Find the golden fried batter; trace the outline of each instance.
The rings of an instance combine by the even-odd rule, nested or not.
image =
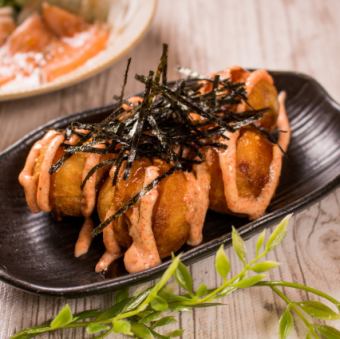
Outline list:
[[[162,180],[157,187],[158,193],[158,198],[155,204],[152,220],[152,227],[160,257],[165,257],[177,250],[188,240],[190,228],[187,218],[188,208],[184,201],[186,193],[189,188],[183,172],[177,172]],[[116,185],[112,187],[112,178],[107,178],[102,187],[99,193],[97,206],[99,217],[103,222],[110,207],[115,206],[116,211],[121,207],[125,205],[128,200],[142,189],[146,168],[153,165],[149,160],[142,160],[140,161],[135,161],[132,167],[130,177],[126,182],[120,177]],[[132,209],[129,209],[123,216],[113,223],[115,237],[120,246],[127,249],[131,244],[131,238],[129,234],[129,228],[131,213]],[[161,162],[157,162],[161,174],[168,170],[169,166]]]

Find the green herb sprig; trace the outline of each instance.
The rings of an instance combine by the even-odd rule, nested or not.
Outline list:
[[[220,285],[210,290],[203,282],[195,289],[193,279],[188,269],[183,263],[179,256],[174,256],[170,265],[155,285],[140,292],[130,295],[128,289],[122,289],[116,293],[115,303],[111,307],[104,310],[95,309],[73,314],[69,305],[65,305],[54,319],[42,325],[26,329],[12,336],[12,339],[27,339],[45,333],[74,328],[86,328],[87,335],[102,339],[112,333],[118,333],[145,339],[152,338],[164,339],[179,336],[183,333],[183,329],[178,329],[169,333],[161,333],[162,327],[170,323],[177,322],[171,313],[187,311],[199,307],[209,307],[222,305],[216,301],[221,298],[243,289],[258,286],[269,288],[286,303],[286,307],[279,320],[279,339],[287,338],[295,324],[294,317],[305,325],[307,339],[323,338],[332,339],[340,338],[340,330],[318,321],[340,320],[340,301],[323,292],[311,287],[294,282],[266,280],[268,271],[278,267],[279,263],[275,261],[266,260],[267,254],[280,244],[285,237],[290,216],[286,216],[279,224],[266,240],[266,230],[258,236],[254,259],[248,260],[245,242],[234,227],[232,231],[232,243],[233,249],[243,266],[239,273],[231,277],[231,263],[224,250],[223,245],[218,249],[215,258],[215,268],[222,281]],[[305,291],[326,301],[329,305],[317,300],[299,301],[289,299],[282,287]],[[177,295],[170,286],[169,281],[175,282],[186,292]]]

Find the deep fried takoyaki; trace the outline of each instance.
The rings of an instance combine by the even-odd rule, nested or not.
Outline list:
[[[130,272],[140,271],[157,265],[161,259],[176,251],[186,243],[193,245],[199,244],[202,239],[202,228],[208,206],[208,192],[210,177],[203,167],[207,165],[203,164],[196,167],[193,173],[183,172],[176,172],[165,178],[136,204],[129,209],[121,216],[109,224],[103,231],[104,243],[106,251],[96,267],[96,271],[102,271],[125,250],[124,261],[126,269]],[[99,217],[103,221],[121,208],[135,195],[155,179],[170,169],[169,165],[159,160],[141,160],[135,162],[131,170],[130,178],[126,181],[120,175],[116,184],[112,186],[112,179],[113,173],[107,178],[100,191],[97,205]]]
[[[278,95],[271,76],[264,70],[249,72],[237,66],[219,73],[210,78],[182,81],[170,87],[166,81],[166,47],[156,72],[150,72],[148,77],[140,76],[135,77],[145,85],[144,96],[123,100],[124,86],[117,107],[108,109],[108,117],[102,121],[94,124],[86,123],[72,124],[63,131],[50,131],[33,145],[19,178],[20,183],[24,188],[27,202],[32,212],[52,211],[57,215],[84,216],[85,220],[75,247],[75,256],[87,253],[93,236],[102,232],[105,251],[96,266],[96,272],[106,270],[113,261],[122,256],[128,272],[138,272],[155,266],[186,243],[195,247],[202,242],[202,230],[206,213],[209,208],[218,212],[245,215],[253,219],[263,215],[273,196],[280,177],[283,153],[287,149],[290,137],[289,125],[284,105],[284,94]],[[101,223],[94,229],[91,216],[96,209]],[[269,137],[275,130],[279,130],[278,144],[273,143]]]
[[[252,126],[244,127],[234,133],[226,132],[228,138],[225,142],[228,148],[224,150],[209,150],[208,165],[210,173],[213,178],[210,191],[210,208],[216,211],[224,213],[232,213],[248,215],[252,220],[263,215],[271,200],[278,184],[281,171],[283,153],[287,150],[290,137],[290,128],[284,105],[284,94],[278,96],[271,77],[265,70],[260,70],[250,73],[239,68],[233,68],[225,73],[234,81],[244,81],[248,99],[246,103],[241,104],[239,110],[243,111],[246,104],[255,109],[268,108],[261,118]],[[275,130],[279,129],[279,138],[276,145],[268,140],[267,134]]]
[[[79,139],[75,134],[69,140],[65,140],[64,132],[51,130],[46,133],[44,137],[36,142],[33,146],[26,160],[25,166],[19,176],[19,182],[23,186],[27,203],[33,214],[40,211],[49,212],[53,212],[58,219],[64,216],[85,216],[84,230],[88,235],[92,230],[92,222],[90,219],[96,204],[96,186],[104,173],[103,169],[96,171],[86,182],[82,187],[82,183],[89,171],[100,162],[104,156],[94,153],[77,153],[72,155],[66,159],[61,167],[56,173],[50,174],[50,169],[64,154],[63,143],[67,144],[74,143]],[[87,252],[91,241],[87,240],[78,242],[75,251],[75,255],[79,256]]]

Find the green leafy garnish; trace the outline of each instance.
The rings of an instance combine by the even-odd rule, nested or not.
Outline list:
[[[72,312],[69,305],[65,305],[54,319],[51,321],[50,326],[52,328],[59,328],[67,325],[72,322],[73,318]]]
[[[280,339],[284,339],[288,338],[288,336],[293,326],[293,322],[294,322],[292,313],[290,311],[290,307],[288,306],[284,312],[282,314],[279,321],[279,335]]]
[[[340,330],[320,322],[318,320],[340,320],[339,301],[327,294],[314,288],[294,282],[267,280],[267,272],[277,267],[279,263],[265,259],[268,253],[281,243],[286,233],[290,216],[286,216],[278,225],[266,241],[265,232],[261,233],[257,241],[255,257],[251,260],[247,260],[245,243],[236,229],[232,229],[232,244],[235,252],[243,264],[243,268],[234,276],[230,276],[231,264],[222,246],[218,249],[215,259],[215,269],[222,279],[221,285],[210,290],[203,282],[195,289],[193,285],[193,279],[188,269],[178,256],[172,258],[172,262],[162,276],[154,286],[132,295],[125,289],[117,292],[115,303],[107,309],[101,310],[89,310],[73,315],[69,306],[64,306],[57,316],[49,322],[42,325],[26,329],[12,336],[12,339],[32,338],[44,333],[73,328],[84,328],[89,335],[96,335],[96,338],[103,338],[113,333],[118,333],[139,338],[169,338],[181,336],[184,330],[180,329],[167,333],[162,333],[162,327],[177,321],[170,313],[189,310],[199,307],[211,307],[221,305],[216,301],[241,289],[259,286],[270,288],[273,292],[285,302],[287,306],[280,318],[279,322],[278,335],[280,339],[284,339],[288,337],[296,322],[300,320],[306,327],[306,338],[340,338]],[[305,291],[323,300],[294,301],[290,299],[283,288],[290,288]],[[184,290],[184,294],[176,294],[170,287],[170,280],[172,286],[175,282]]]

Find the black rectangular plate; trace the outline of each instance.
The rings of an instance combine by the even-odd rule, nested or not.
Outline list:
[[[0,279],[14,286],[33,293],[69,296],[76,296],[99,293],[151,279],[163,272],[170,261],[167,261],[155,268],[137,274],[128,274],[123,270],[121,262],[117,262],[105,276],[94,272],[94,266],[104,249],[98,236],[85,258],[77,259],[73,257],[73,248],[82,222],[81,218],[67,218],[57,223],[48,213],[31,214],[27,207],[22,190],[17,181],[18,174],[22,168],[28,152],[32,144],[43,135],[47,128],[61,128],[73,121],[95,121],[103,119],[105,108],[99,108],[90,110],[68,117],[56,120],[30,133],[0,155]],[[241,218],[209,212],[205,223],[203,244],[194,248],[184,247],[182,259],[186,262],[193,262],[215,251],[221,243],[230,244],[230,227],[234,224],[245,239],[250,237],[278,219],[291,212],[296,211],[317,200],[339,184],[340,158],[340,107],[315,80],[305,75],[291,72],[271,72],[278,89],[287,91],[287,109],[292,127],[292,141],[285,159],[281,182],[274,199],[265,215],[261,218],[252,222]]]

